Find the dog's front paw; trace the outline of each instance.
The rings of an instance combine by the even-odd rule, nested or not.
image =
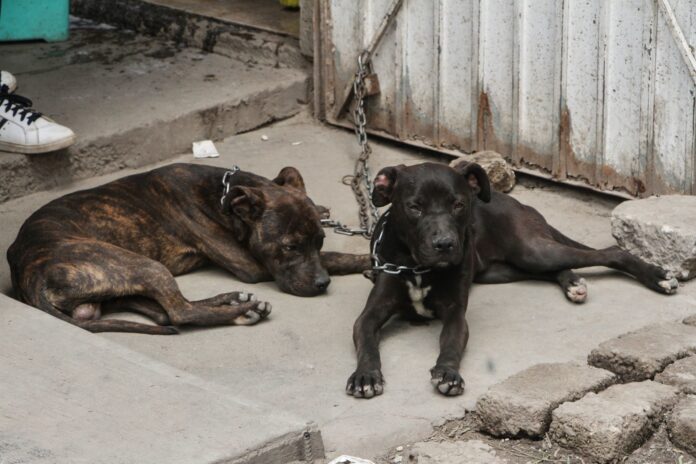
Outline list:
[[[464,391],[464,381],[460,374],[456,370],[443,366],[436,366],[431,369],[431,383],[437,390],[440,393],[447,396],[452,396],[461,395]]]
[[[368,399],[383,393],[384,381],[381,371],[377,370],[364,371],[358,370],[349,377],[346,387],[346,393],[356,398],[364,398]]]
[[[234,325],[253,325],[266,318],[271,313],[272,307],[270,303],[264,302],[259,302],[254,300],[254,301],[247,303],[241,303],[244,305],[251,306],[251,309],[240,316],[239,316],[234,319]]]

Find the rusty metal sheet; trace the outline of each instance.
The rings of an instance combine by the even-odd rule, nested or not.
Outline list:
[[[431,147],[446,152],[468,153],[486,148],[500,151],[519,168],[566,182],[638,196],[670,192],[696,194],[696,89],[684,60],[684,49],[676,47],[673,35],[654,0],[443,0],[423,1],[405,0],[393,26],[387,31],[373,61],[380,83],[380,93],[367,102],[370,131],[414,145]],[[316,0],[320,3],[318,25],[320,59],[315,61],[320,110],[331,123],[348,125],[350,112],[335,117],[336,104],[355,71],[357,54],[371,40],[391,0]],[[696,50],[696,0],[668,0],[686,41]]]

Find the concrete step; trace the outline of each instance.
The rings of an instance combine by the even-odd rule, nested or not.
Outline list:
[[[307,63],[300,50],[299,38],[299,12],[274,11],[281,8],[277,0],[113,0],[106,2],[99,0],[71,0],[71,12],[78,16],[162,38],[167,38],[180,44],[222,54],[232,54],[248,62],[269,64],[279,67],[304,67]]]
[[[78,142],[67,150],[46,154],[30,156],[0,152],[0,202],[82,179],[130,167],[137,167],[169,158],[174,154],[190,151],[192,142],[203,139],[221,139],[295,114],[302,109],[308,95],[308,77],[304,70],[249,63],[237,56],[225,56],[179,45],[171,41],[82,22],[74,26],[69,41],[57,44],[1,44],[2,68],[13,72],[19,80],[19,93],[33,99],[36,108],[57,121],[72,128],[78,136]]]
[[[219,463],[258,464],[272,462],[287,462],[324,457],[323,446],[318,430],[299,417],[277,408],[244,397],[230,390],[127,349],[0,294],[0,351],[3,355],[0,371],[3,401],[0,417],[0,461],[10,463],[78,463],[101,464],[126,463]]]

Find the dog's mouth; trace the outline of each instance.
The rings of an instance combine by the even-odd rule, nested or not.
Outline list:
[[[283,292],[293,295],[303,297],[312,297],[327,293],[327,287],[319,288],[315,285],[285,281],[280,280],[276,277],[276,283]]]
[[[412,253],[412,257],[418,266],[436,269],[445,269],[459,265],[461,258],[458,254],[454,253],[448,257],[426,254]]]

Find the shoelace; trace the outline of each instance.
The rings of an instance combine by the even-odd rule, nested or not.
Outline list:
[[[19,113],[21,122],[26,119],[27,125],[30,125],[42,116],[42,114],[30,108],[33,104],[31,100],[25,97],[15,94],[10,94],[7,92],[8,88],[5,84],[0,87],[0,108],[4,107],[4,111],[12,112],[15,117]]]

